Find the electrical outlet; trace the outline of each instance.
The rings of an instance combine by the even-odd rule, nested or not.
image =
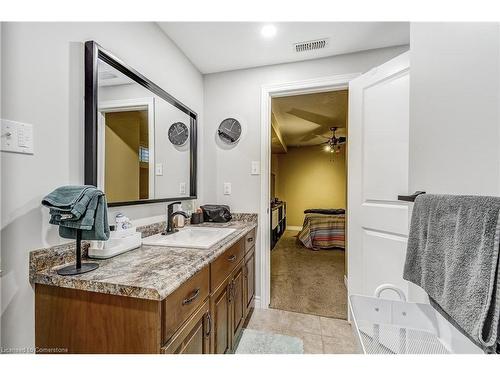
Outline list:
[[[186,193],[186,184],[185,182],[181,182],[179,186],[180,186],[179,191],[181,195],[185,195]]]
[[[224,195],[231,195],[231,192],[232,188],[231,183],[227,182],[225,182],[224,185]]]

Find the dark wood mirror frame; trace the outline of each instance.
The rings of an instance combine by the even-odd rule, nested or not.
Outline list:
[[[84,184],[97,186],[98,166],[97,148],[98,142],[97,136],[98,88],[98,59],[103,61],[185,113],[190,116],[190,196],[155,199],[148,199],[132,201],[114,202],[107,204],[110,206],[119,206],[143,204],[193,199],[197,199],[197,114],[144,76],[126,64],[92,40],[85,42],[85,116],[84,159]]]

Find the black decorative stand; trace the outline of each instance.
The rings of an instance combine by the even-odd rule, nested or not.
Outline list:
[[[57,270],[57,274],[64,276],[83,274],[96,269],[99,267],[99,263],[82,263],[81,252],[82,230],[78,229],[76,233],[76,260],[75,265],[71,265]]]

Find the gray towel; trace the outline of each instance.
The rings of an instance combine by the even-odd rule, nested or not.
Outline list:
[[[500,311],[500,293],[497,293],[500,228],[500,197],[435,195],[425,194],[416,198],[412,216],[403,278],[423,288],[430,298],[431,302],[441,314],[486,352],[495,352],[497,348],[498,326]]]
[[[104,193],[92,186],[63,186],[53,191],[42,200],[42,205],[49,207],[51,217],[49,221],[52,224],[59,225],[59,233],[61,237],[75,239],[77,230],[82,230],[82,240],[105,240],[109,239],[109,228],[107,214],[107,205]]]

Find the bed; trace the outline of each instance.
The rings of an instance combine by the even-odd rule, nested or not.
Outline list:
[[[340,248],[345,249],[345,210],[306,210],[303,226],[297,237],[300,242],[306,247],[314,250]]]

